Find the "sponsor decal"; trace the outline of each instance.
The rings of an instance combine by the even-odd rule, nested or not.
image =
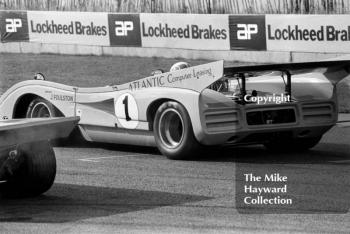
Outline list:
[[[315,15],[299,16],[295,15],[291,16],[285,15],[266,15],[266,26],[267,44],[268,50],[287,51],[323,52],[350,52],[350,44],[348,43],[350,40],[350,23],[348,23],[348,16],[342,15]]]
[[[229,15],[230,38],[231,50],[266,50],[265,22],[265,16],[245,16]]]
[[[109,35],[108,29],[107,14],[103,13],[79,12],[56,12],[28,11],[29,35],[30,41],[35,42],[48,43],[71,44],[96,45],[102,45],[106,46],[109,45]]]
[[[28,28],[27,17],[27,13],[23,11],[1,11],[0,14],[0,26],[1,38],[1,42],[22,41],[28,41],[29,39]]]
[[[108,19],[110,43],[111,46],[141,46],[140,23],[140,19],[139,14],[108,14]]]
[[[197,91],[201,91],[217,80],[223,76],[223,61],[218,61],[216,62],[210,63],[188,68],[175,71],[171,72],[163,73],[152,76],[138,80],[127,83],[128,84],[118,85],[118,90],[122,90],[127,89],[130,91],[134,91],[142,89],[158,87],[172,87],[189,89]]]
[[[144,89],[142,88],[159,87],[169,85],[176,83],[180,83],[188,79],[201,79],[201,77],[206,77],[208,76],[213,77],[213,74],[211,68],[199,69],[198,71],[195,67],[191,69],[186,69],[186,71],[179,73],[181,74],[171,73],[166,73],[163,75],[159,75],[132,82],[129,85],[129,90]]]
[[[57,101],[69,102],[73,102],[74,99],[73,96],[69,95],[63,95],[55,94],[51,94],[50,100]]]
[[[155,47],[178,48],[192,49],[209,50],[229,50],[229,31],[227,21],[227,15],[204,15],[172,14],[141,14],[141,25],[142,45],[145,47]]]

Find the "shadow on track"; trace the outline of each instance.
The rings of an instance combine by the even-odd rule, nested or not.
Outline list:
[[[211,197],[190,195],[174,193],[128,189],[124,189],[90,186],[66,184],[54,184],[51,190],[44,195],[34,198],[10,200],[0,200],[0,222],[20,222],[37,223],[41,222],[46,223],[54,223],[73,222],[79,220],[99,217],[103,217],[122,213],[139,211],[141,210],[152,209],[164,206],[170,206],[211,199]]]
[[[324,135],[320,143],[310,150],[303,152],[288,152],[287,148],[285,152],[272,152],[265,149],[262,145],[242,146],[232,147],[228,146],[214,149],[211,150],[201,157],[201,161],[209,161],[232,162],[242,163],[265,164],[327,164],[350,165],[350,146],[349,142],[350,136],[350,129],[334,127]]]
[[[202,161],[229,162],[263,164],[335,164],[350,165],[350,156],[349,152],[350,148],[348,145],[325,143],[320,143],[313,149],[303,152],[273,152],[266,150],[263,146],[259,145],[249,146],[227,147],[212,149],[205,154],[203,154],[199,160]]]

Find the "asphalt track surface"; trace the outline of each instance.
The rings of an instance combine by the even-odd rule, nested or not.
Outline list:
[[[100,144],[74,144],[64,147],[55,147],[58,169],[55,183],[51,190],[41,196],[34,198],[14,200],[0,199],[0,233],[162,233],[300,233],[350,233],[350,216],[348,211],[350,206],[350,128],[333,127],[316,147],[306,153],[272,153],[259,146],[218,148],[210,151],[198,161],[172,161],[159,154],[156,149],[150,148]],[[243,172],[259,173],[264,172],[277,172],[288,176],[289,195],[299,205],[284,209],[269,208],[262,211],[246,209],[237,202],[239,178]]]
[[[308,152],[295,154],[271,153],[259,146],[222,148],[203,157],[200,161],[171,161],[159,154],[154,148],[130,147],[117,145],[87,144],[55,148],[58,165],[58,171],[54,186],[46,194],[36,198],[0,201],[0,233],[102,233],[129,232],[163,233],[167,232],[190,233],[234,232],[239,233],[303,232],[314,233],[350,233],[350,217],[348,210],[350,203],[350,170],[349,140],[350,129],[335,127],[325,135],[321,143]],[[301,187],[306,189],[299,194],[298,200],[302,202],[318,202],[317,209],[304,207],[285,211],[269,210],[270,214],[259,213],[245,214],[235,202],[236,193],[237,173],[245,169],[254,173],[261,170],[278,172],[293,177],[287,184],[294,185],[291,195]]]

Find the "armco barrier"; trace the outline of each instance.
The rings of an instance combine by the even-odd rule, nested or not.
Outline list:
[[[329,58],[346,53],[350,53],[350,25],[347,20],[350,16],[344,15],[226,15],[166,14],[122,14],[91,12],[20,11],[0,11],[0,31],[1,37],[0,52],[41,53],[48,53],[85,55],[113,55],[155,57],[179,57],[191,59],[206,59],[210,60],[221,59],[234,61],[266,63],[317,60]]]

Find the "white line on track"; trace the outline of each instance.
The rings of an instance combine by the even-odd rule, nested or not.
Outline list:
[[[98,157],[88,158],[78,159],[79,161],[90,162],[99,162],[104,159],[109,159],[122,157],[137,156],[150,155],[148,154],[130,154],[126,155],[120,155],[112,156],[102,157]]]

